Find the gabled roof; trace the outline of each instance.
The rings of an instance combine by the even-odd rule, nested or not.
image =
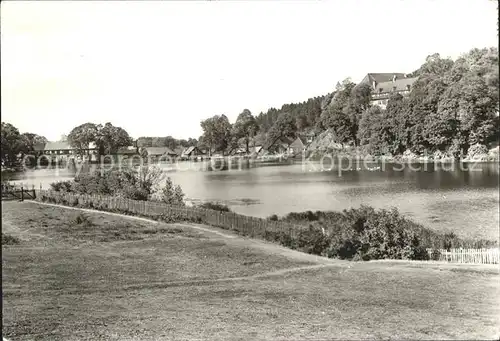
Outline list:
[[[146,151],[147,151],[148,155],[158,156],[165,155],[177,155],[176,153],[169,148],[167,147],[145,147]]]
[[[40,143],[42,144],[35,144],[34,146],[34,150],[37,151],[44,151],[45,147],[45,143]]]
[[[45,145],[43,150],[69,150],[73,149],[68,142],[47,142]]]
[[[191,153],[197,149],[196,146],[191,146],[189,147],[183,151],[183,155],[184,154],[186,155]]]
[[[70,146],[69,142],[65,141],[59,141],[57,142],[48,142],[44,144],[36,144],[34,147],[35,151],[45,151],[64,150],[76,150],[76,148]],[[95,149],[95,144],[90,142],[88,150],[89,149]]]
[[[292,147],[296,146],[298,147],[301,143],[304,146],[308,145],[307,144],[307,137],[305,136],[299,135],[292,143],[290,146]]]
[[[373,81],[375,81],[378,83],[380,83],[392,81],[394,76],[398,79],[404,79],[406,75],[405,73],[368,73],[363,79],[360,83],[368,83],[368,84],[372,85]]]
[[[265,149],[267,150],[272,149],[272,148],[277,146],[281,146],[284,148],[288,148],[295,140],[295,139],[284,137],[282,137],[274,142],[272,145],[268,145]]]
[[[417,79],[417,77],[413,78],[408,78],[396,79],[393,83],[393,81],[384,82],[377,84],[375,89],[374,89],[372,93],[373,95],[381,93],[386,93],[394,91],[402,91],[407,90],[409,85],[409,90],[413,84]]]

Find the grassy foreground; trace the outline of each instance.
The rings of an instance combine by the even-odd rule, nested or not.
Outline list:
[[[165,224],[142,221],[100,213],[89,213],[31,203],[2,202],[2,232],[18,239],[17,243],[2,245],[3,309],[3,335],[11,340],[151,340],[174,339],[246,340],[253,339],[372,339],[377,338],[410,339],[491,339],[499,335],[500,313],[500,278],[497,267],[482,265],[459,265],[395,261],[375,262],[351,262],[320,258],[286,249],[269,243],[237,237],[226,231],[182,224]]]

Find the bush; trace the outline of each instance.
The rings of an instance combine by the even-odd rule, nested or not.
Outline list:
[[[2,245],[16,245],[20,243],[20,239],[16,237],[6,234],[2,232]]]
[[[165,213],[159,216],[155,217],[155,219],[168,223],[172,223],[184,221],[188,221],[196,223],[200,223],[202,222],[202,218],[201,216],[189,217],[189,218],[181,214],[177,213]]]
[[[289,214],[283,219],[291,222],[310,225],[308,230],[301,231],[294,243],[297,248],[313,254],[319,254],[342,259],[360,260],[389,259],[399,259],[426,260],[430,258],[426,248],[432,247],[431,243],[442,244],[447,241],[454,245],[458,243],[458,238],[452,234],[444,236],[424,228],[400,215],[396,209],[388,210],[379,210],[366,206],[341,212],[306,212]],[[324,235],[321,227],[328,232]]]
[[[476,145],[472,145],[468,150],[467,154],[468,158],[473,159],[482,157],[487,156],[488,152],[489,152],[487,146],[480,144],[474,144]]]
[[[163,175],[162,171],[157,167],[148,167],[144,166],[136,169],[106,169],[104,170],[98,169],[91,173],[85,173],[78,176],[71,182],[70,191],[79,194],[121,196],[129,199],[145,201],[150,200],[156,191]]]
[[[329,241],[327,236],[323,234],[323,231],[319,228],[312,225],[309,225],[308,229],[305,229],[298,232],[297,237],[295,244],[297,249],[306,253],[317,255],[325,255],[327,249],[329,245]]]
[[[275,214],[274,214],[270,216],[266,219],[273,221],[278,221],[279,219],[279,217]]]
[[[440,260],[441,254],[439,250],[437,249],[432,249],[432,250],[431,254],[430,259],[436,261]]]
[[[160,191],[158,195],[159,200],[169,205],[181,206],[185,206],[184,199],[183,201],[185,195],[179,185],[175,186],[169,176],[166,180],[165,185]]]
[[[71,222],[73,223],[71,224],[89,227],[94,225],[92,221],[90,220],[88,216],[84,215],[83,213],[79,213]]]
[[[66,181],[61,181],[55,182],[50,184],[51,190],[58,192],[72,192],[73,182],[73,181],[68,180]]]
[[[231,211],[228,206],[227,206],[223,204],[211,202],[206,202],[202,204],[201,203],[200,208],[222,212],[231,212]]]
[[[68,202],[69,205],[72,206],[78,206],[79,204],[78,198],[75,197],[75,198],[70,199]]]

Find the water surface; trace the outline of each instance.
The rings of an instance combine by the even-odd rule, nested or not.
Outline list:
[[[431,228],[441,231],[453,231],[461,236],[493,239],[498,240],[499,230],[499,199],[498,164],[494,163],[477,164],[468,167],[456,165],[442,165],[438,167],[432,164],[411,169],[407,167],[400,171],[401,165],[372,166],[371,170],[363,168],[358,170],[354,165],[351,170],[339,172],[337,168],[328,172],[329,166],[321,167],[316,163],[299,163],[288,165],[269,165],[246,169],[223,171],[199,171],[183,166],[168,172],[174,183],[180,185],[189,199],[223,201],[234,211],[241,214],[264,217],[274,214],[282,215],[292,212],[311,210],[341,210],[364,205],[369,205],[379,208],[397,207],[403,214]],[[38,187],[47,188],[51,182],[72,178],[72,173],[65,170],[58,170],[58,177],[53,170],[37,170],[26,173],[17,180]]]

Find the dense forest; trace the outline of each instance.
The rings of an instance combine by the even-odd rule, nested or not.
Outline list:
[[[343,145],[357,147],[365,152],[375,155],[399,155],[407,151],[417,154],[441,152],[458,157],[466,155],[472,149],[484,151],[499,138],[499,83],[498,48],[473,49],[455,60],[443,58],[438,54],[429,55],[423,64],[407,77],[418,77],[408,97],[395,94],[389,99],[387,107],[383,109],[370,103],[371,87],[367,84],[355,84],[349,78],[338,84],[331,93],[299,103],[285,104],[279,109],[273,108],[256,116],[252,128],[239,135],[233,135],[232,126],[225,115],[215,116],[202,122],[203,134],[199,141],[213,151],[227,151],[242,138],[269,146],[282,138],[293,138],[303,132],[313,132],[317,134],[327,130],[332,131],[335,141]],[[236,121],[235,125],[241,125],[241,120],[248,121],[250,112],[246,108]]]

